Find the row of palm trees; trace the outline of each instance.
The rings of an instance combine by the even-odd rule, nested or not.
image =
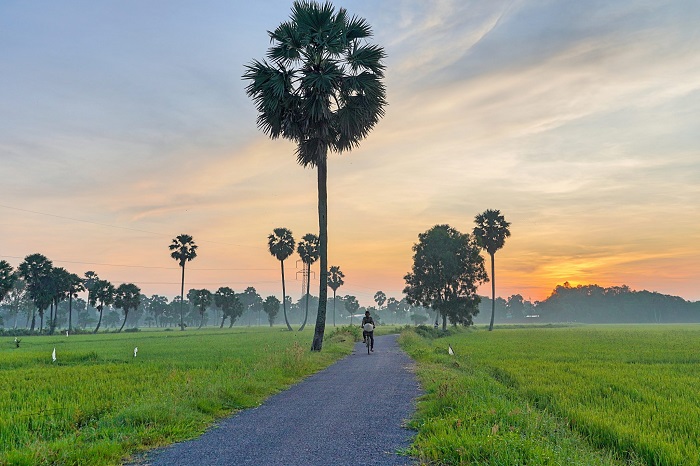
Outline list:
[[[296,250],[304,265],[304,273],[307,278],[310,277],[310,271],[312,264],[318,260],[320,254],[319,247],[319,237],[313,234],[308,233],[303,236],[301,241],[297,245],[292,233],[289,229],[280,227],[274,229],[272,233],[268,236],[268,246],[270,254],[279,260],[281,269],[284,319],[288,330],[293,330],[288,319],[286,304],[287,303],[284,267],[284,261],[291,256],[295,249],[296,243]],[[337,289],[343,284],[344,275],[339,266],[331,266],[327,281],[327,286],[334,290],[334,326],[335,324],[335,298]],[[308,319],[309,303],[309,299],[306,299],[305,316],[299,331],[304,329]],[[307,287],[306,292],[306,296],[310,296],[310,280],[306,279],[306,283]]]
[[[5,298],[17,280],[22,279],[25,284],[27,293],[35,308],[32,313],[31,330],[36,329],[36,313],[40,314],[39,330],[43,332],[45,311],[49,309],[48,325],[49,333],[54,333],[57,323],[59,303],[67,300],[69,304],[69,315],[68,330],[72,331],[72,301],[81,292],[88,290],[88,303],[99,311],[99,320],[94,332],[99,330],[105,306],[113,305],[124,312],[124,320],[119,331],[123,329],[130,311],[139,307],[141,296],[139,287],[131,283],[124,283],[115,288],[110,282],[101,279],[92,271],[87,272],[83,278],[60,267],[54,267],[52,261],[42,254],[37,253],[28,255],[15,271],[6,261],[0,261],[0,301]]]

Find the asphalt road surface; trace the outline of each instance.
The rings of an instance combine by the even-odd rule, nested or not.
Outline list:
[[[143,466],[212,466],[216,465],[295,466],[370,465],[392,466],[416,464],[411,458],[397,453],[410,445],[413,432],[401,426],[412,416],[420,389],[412,370],[414,362],[396,345],[396,335],[375,337],[375,352],[367,356],[366,348],[361,342],[356,344],[352,354],[324,370],[309,377],[293,387],[270,398],[257,408],[245,410],[221,421],[200,437],[151,452],[140,458],[136,464]]]

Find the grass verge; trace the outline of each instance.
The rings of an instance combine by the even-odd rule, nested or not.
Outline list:
[[[341,331],[327,338],[322,352],[309,352],[313,329],[300,333],[277,329],[222,329],[180,332],[142,332],[126,334],[112,334],[28,337],[22,340],[20,348],[15,348],[11,339],[0,342],[0,458],[0,465],[117,465],[133,453],[193,437],[201,433],[216,419],[241,409],[256,406],[266,398],[330,364],[351,351],[354,337]],[[54,363],[50,355],[55,347],[57,357]],[[138,346],[137,357],[132,356]]]

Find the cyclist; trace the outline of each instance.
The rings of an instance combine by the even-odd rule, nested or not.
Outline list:
[[[363,317],[361,326],[363,329],[363,343],[366,343],[366,338],[369,337],[370,339],[370,348],[373,353],[374,339],[373,333],[375,325],[373,318],[371,316],[369,311],[365,311],[365,317]]]

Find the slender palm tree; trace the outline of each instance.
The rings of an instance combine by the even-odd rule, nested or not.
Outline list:
[[[122,309],[124,314],[124,320],[118,332],[119,334],[126,324],[128,317],[129,310],[136,310],[140,304],[141,300],[141,291],[139,287],[132,283],[127,284],[121,284],[116,290],[114,296],[114,301],[115,307]]]
[[[4,260],[0,260],[0,302],[4,299],[7,294],[11,291],[16,281],[19,277],[13,270],[12,266],[8,262]]]
[[[381,309],[383,305],[386,301],[387,299],[386,294],[382,291],[380,290],[375,293],[374,297],[374,301],[377,303],[378,309]]]
[[[94,284],[90,294],[90,304],[97,309],[99,313],[99,317],[97,325],[93,333],[97,333],[100,327],[102,320],[104,307],[114,303],[115,291],[116,293],[115,287],[107,280],[98,279]]]
[[[306,268],[307,285],[306,294],[306,306],[304,322],[299,330],[300,332],[304,329],[307,322],[310,297],[310,270],[311,266],[319,257],[319,239],[315,234],[307,233],[297,245],[297,251]]]
[[[40,330],[43,330],[43,319],[46,308],[48,308],[52,301],[52,296],[50,286],[50,277],[53,266],[52,262],[43,255],[36,253],[25,257],[24,261],[19,265],[18,270],[21,277],[25,280],[29,296],[35,305],[40,317]],[[32,313],[31,331],[34,331],[35,325],[35,312]]]
[[[295,245],[295,241],[290,230],[285,228],[274,228],[273,233],[268,236],[268,245],[270,253],[280,261],[281,266],[283,301],[283,309],[285,322],[288,330],[292,332],[292,328],[289,323],[287,314],[285,281],[284,266],[284,260],[288,258],[294,251]]]
[[[181,234],[172,240],[172,242],[169,247],[171,251],[171,257],[177,261],[182,269],[181,282],[180,309],[180,327],[184,332],[184,308],[183,310],[184,296],[185,264],[197,257],[197,246],[194,241],[192,236],[187,234]]]
[[[331,266],[329,270],[328,282],[328,286],[333,290],[333,326],[336,327],[336,293],[338,288],[344,284],[344,273],[340,270],[339,266]]]
[[[321,3],[305,0],[296,0],[293,5],[290,19],[269,33],[272,44],[266,55],[271,62],[254,60],[246,68],[243,78],[249,82],[245,90],[255,103],[258,113],[257,126],[273,139],[281,137],[296,142],[297,161],[304,167],[317,167],[319,230],[320,278],[319,305],[312,347],[312,351],[321,351],[325,327],[327,294],[327,156],[329,150],[340,153],[356,147],[369,133],[383,115],[386,102],[383,82],[385,53],[382,47],[366,42],[373,32],[365,19],[349,15],[343,7],[337,10],[330,2]]]
[[[493,329],[495,314],[495,253],[504,246],[505,239],[511,235],[509,229],[510,223],[506,221],[504,217],[499,210],[494,210],[488,209],[475,217],[475,222],[476,226],[473,231],[479,245],[483,249],[487,251],[490,256],[491,262],[492,311],[490,320],[489,331]]]

